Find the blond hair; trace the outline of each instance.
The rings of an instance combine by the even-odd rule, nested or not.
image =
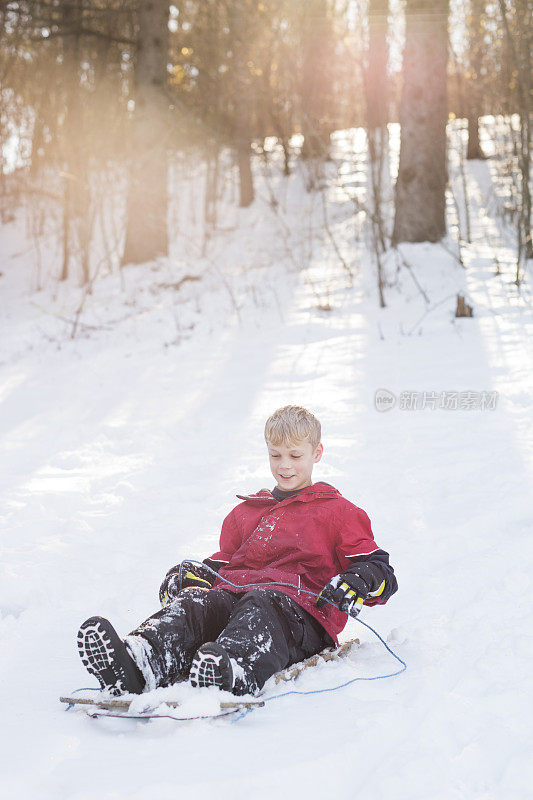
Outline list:
[[[286,406],[278,409],[266,420],[264,433],[266,441],[276,446],[282,445],[289,446],[298,441],[307,440],[313,448],[317,447],[321,439],[321,426],[319,420],[305,408],[297,406]]]

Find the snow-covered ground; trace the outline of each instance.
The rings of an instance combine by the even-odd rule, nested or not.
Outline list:
[[[402,246],[408,269],[387,258],[387,309],[378,308],[373,267],[349,197],[363,180],[346,159],[340,171],[345,190],[331,187],[326,196],[330,229],[354,276],[351,281],[323,227],[322,193],[306,193],[300,171],[288,179],[257,173],[259,197],[248,211],[228,207],[232,228],[213,237],[207,258],[178,250],[168,261],[102,276],[86,298],[71,338],[82,295],[74,283],[31,291],[35,262],[19,221],[0,229],[0,434],[2,447],[0,625],[1,795],[7,799],[146,800],[208,793],[223,798],[351,796],[400,800],[518,800],[530,796],[533,775],[530,671],[532,666],[531,493],[533,467],[531,294],[527,280],[519,290],[513,284],[513,252],[496,224],[490,162],[469,164],[467,177],[472,213],[472,244],[463,247],[465,270],[452,255],[455,244]],[[288,402],[307,406],[322,419],[325,454],[315,473],[369,512],[377,542],[391,554],[401,588],[385,607],[365,610],[364,616],[409,665],[397,678],[355,683],[337,692],[280,698],[241,719],[194,722],[94,720],[60,706],[58,696],[93,683],[79,662],[74,639],[79,623],[92,614],[106,615],[123,635],[157,608],[157,590],[167,568],[184,557],[205,557],[215,550],[221,519],[236,502],[235,493],[272,486],[262,433],[265,416]],[[347,659],[308,670],[292,687],[299,690],[321,689],[394,671],[398,665],[368,630],[351,621],[343,636],[359,635],[362,645]],[[476,314],[472,319],[454,319],[455,294],[464,288]],[[212,698],[186,690],[189,714],[212,708]],[[375,409],[376,390],[393,392],[397,404],[385,413]],[[496,245],[502,273],[495,276],[492,258]],[[186,274],[202,278],[173,287]],[[277,209],[268,201],[272,192],[281,200]]]

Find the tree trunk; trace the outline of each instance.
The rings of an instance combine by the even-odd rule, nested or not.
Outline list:
[[[531,176],[531,167],[532,121],[531,108],[533,91],[532,82],[532,65],[531,61],[533,48],[533,10],[529,0],[521,0],[517,3],[519,14],[520,73],[523,88],[521,92],[520,113],[521,137],[521,160],[523,205],[524,257],[529,260],[533,259],[532,215]]]
[[[372,248],[376,263],[380,306],[385,307],[382,256],[386,248],[386,240],[383,210],[383,201],[390,184],[388,123],[388,110],[389,90],[387,70],[388,62],[387,30],[388,22],[388,0],[369,0],[368,12],[369,44],[367,66],[364,75],[366,106],[368,152],[367,206],[369,207]]]
[[[435,3],[428,0],[407,0],[406,15],[406,38],[403,67],[403,88],[400,108],[401,140],[399,167],[396,189],[395,219],[392,243],[406,242],[439,241],[445,234],[445,193],[447,180],[446,150],[447,93],[446,88],[448,0],[439,0]]]
[[[254,201],[254,193],[253,178],[251,166],[251,161],[250,140],[237,129],[236,136],[237,161],[239,172],[240,182],[240,207],[248,207]]]
[[[468,20],[469,36],[469,49],[470,77],[468,83],[467,110],[468,120],[468,133],[467,160],[487,158],[482,150],[479,137],[479,118],[482,114],[480,88],[482,62],[483,58],[483,41],[482,16],[484,9],[484,0],[470,0],[470,12]]]
[[[481,147],[479,135],[479,107],[473,98],[470,106],[470,102],[469,100],[468,121],[468,131],[467,160],[486,159],[486,156]]]
[[[133,120],[131,169],[127,206],[126,238],[122,264],[144,262],[168,254],[167,216],[167,148],[168,130],[167,67],[169,0],[139,0],[137,7],[138,35],[135,74],[135,110]]]
[[[388,19],[388,0],[370,0],[368,9],[369,35],[369,44],[367,66],[364,75],[369,163],[368,202],[373,214],[374,222],[377,220],[381,229],[381,216],[380,205],[389,182],[389,164],[388,153],[389,147],[388,128],[389,110],[388,106],[390,93],[387,71],[388,59],[387,31]]]
[[[82,89],[79,78],[80,56],[80,41],[82,22],[82,10],[80,0],[63,7],[62,20],[66,33],[63,40],[64,91],[63,89],[64,119],[62,142],[64,168],[63,221],[63,259],[60,280],[67,280],[73,255],[77,254],[80,261],[83,285],[89,281],[90,213],[89,169],[86,139],[84,105],[82,99]]]
[[[520,119],[520,137],[519,166],[521,173],[521,191],[518,226],[519,251],[518,256],[516,284],[520,282],[519,270],[522,253],[526,259],[533,259],[533,244],[531,219],[532,209],[532,200],[530,188],[531,142],[532,135],[531,126],[531,110],[532,82],[531,56],[533,48],[532,8],[529,0],[516,0],[510,22],[504,0],[499,0],[499,5],[513,68],[513,75],[516,79],[515,85]]]
[[[367,67],[365,71],[365,85],[367,128],[371,130],[388,125],[389,86],[387,72],[388,57],[387,34],[389,0],[369,0],[368,12],[369,34],[369,43]]]
[[[303,53],[302,77],[300,94],[301,102],[301,122],[304,139],[302,150],[302,158],[327,157],[329,146],[328,112],[331,90],[329,63],[333,55],[333,48],[331,42],[331,22],[328,16],[327,0],[307,0],[304,13]]]
[[[251,162],[251,77],[248,65],[249,59],[247,41],[247,28],[246,21],[250,14],[247,0],[231,0],[229,7],[229,13],[234,59],[234,115],[233,130],[236,159],[239,173],[240,207],[248,207],[254,201],[254,189]]]

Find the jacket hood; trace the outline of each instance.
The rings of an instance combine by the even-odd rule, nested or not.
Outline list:
[[[318,482],[304,488],[295,495],[285,499],[305,502],[321,498],[331,498],[341,496],[339,491],[334,487],[324,482]],[[269,489],[261,489],[256,493],[245,495],[236,494],[237,498],[250,503],[257,505],[277,504],[278,502]]]

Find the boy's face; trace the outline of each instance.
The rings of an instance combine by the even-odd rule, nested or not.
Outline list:
[[[267,440],[271,472],[277,483],[278,488],[287,491],[294,491],[310,485],[312,472],[315,463],[322,459],[323,447],[321,443],[315,448],[306,440],[294,441],[290,446],[282,445],[275,446]]]

